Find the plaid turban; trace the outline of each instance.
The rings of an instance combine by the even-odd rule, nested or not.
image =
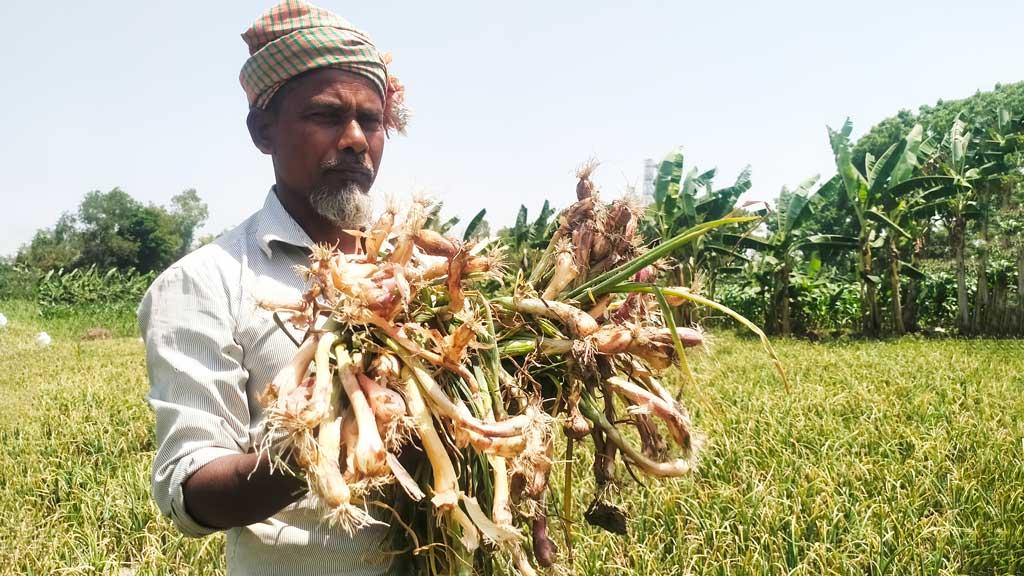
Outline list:
[[[265,108],[279,88],[290,79],[305,72],[320,68],[336,68],[357,74],[370,80],[380,93],[382,100],[387,100],[389,83],[385,57],[379,53],[369,37],[346,20],[328,11],[299,0],[286,0],[260,17],[242,36],[249,48],[250,57],[241,69],[240,80],[251,107]]]

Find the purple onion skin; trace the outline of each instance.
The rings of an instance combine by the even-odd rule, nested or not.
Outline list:
[[[538,512],[537,516],[532,519],[532,532],[533,550],[535,558],[541,567],[548,568],[554,565],[558,551],[557,547],[553,541],[548,537],[547,522],[547,516],[542,512]]]

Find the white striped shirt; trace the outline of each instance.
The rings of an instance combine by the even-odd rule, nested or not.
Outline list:
[[[149,402],[155,413],[157,449],[153,466],[152,493],[159,508],[185,535],[202,536],[216,531],[201,525],[186,513],[181,484],[195,471],[219,457],[253,451],[260,433],[263,410],[255,398],[289,360],[296,349],[268,312],[256,306],[257,298],[297,299],[304,285],[292,267],[306,263],[310,238],[282,206],[272,188],[261,210],[210,244],[190,253],[159,276],[148,290],[139,309],[139,326],[145,342],[150,385]],[[322,511],[306,496],[265,521],[226,531],[226,555],[229,576],[288,575],[371,575],[384,573],[388,557],[382,554],[384,527],[365,528],[352,537],[321,522]]]

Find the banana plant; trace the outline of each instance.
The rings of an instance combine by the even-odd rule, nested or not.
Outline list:
[[[446,219],[442,216],[443,202],[438,202],[431,207],[424,224],[424,228],[443,234],[447,234],[462,220],[457,216]],[[463,234],[463,240],[468,241],[488,236],[487,231],[488,226],[485,220],[486,209],[480,209],[469,222],[466,227]]]
[[[1003,169],[1004,178],[1002,184],[1009,187],[1005,199],[1009,209],[1001,212],[996,225],[1006,241],[1006,247],[1016,255],[1017,289],[1016,325],[1012,328],[1019,334],[1024,334],[1024,188],[1019,183],[1024,180],[1024,171],[1019,170],[1024,162],[1024,115],[1013,119],[1006,109],[999,111],[997,129],[990,132],[989,143],[986,147],[989,151],[990,159]]]
[[[878,287],[882,280],[876,271],[873,251],[883,248],[887,238],[896,235],[906,238],[912,237],[885,209],[886,205],[900,206],[905,196],[919,194],[921,190],[931,191],[940,190],[953,182],[949,176],[915,176],[919,169],[918,159],[923,141],[923,128],[916,124],[904,138],[891,146],[878,158],[867,154],[863,173],[853,164],[850,137],[853,125],[848,118],[839,132],[828,127],[829,138],[834,153],[838,175],[855,215],[859,233],[855,240],[858,253],[858,273],[861,292],[863,331],[866,335],[875,336],[881,332],[881,318],[877,294]],[[898,331],[903,328],[899,291],[900,264],[898,258],[889,258],[894,261],[889,271],[893,290],[894,325]],[[908,210],[916,202],[908,199],[899,210]],[[854,238],[844,238],[851,245]]]
[[[482,209],[469,221],[463,234],[463,241],[468,242],[472,240],[480,240],[489,237],[490,233],[489,225],[485,219],[486,213],[486,209]]]
[[[965,123],[958,116],[945,136],[939,158],[939,170],[955,180],[952,186],[955,192],[941,210],[942,216],[948,230],[956,268],[958,317],[958,326],[961,333],[968,333],[970,329],[970,307],[966,279],[966,239],[968,222],[979,215],[976,191],[974,184],[980,176],[977,169],[969,166],[968,157],[972,136]]]
[[[946,198],[936,206],[936,211],[949,231],[950,241],[954,254],[957,282],[958,327],[961,333],[968,333],[981,328],[983,311],[987,298],[987,254],[985,243],[988,239],[988,228],[992,205],[992,190],[1004,176],[1016,169],[1016,164],[1009,159],[1021,149],[1020,121],[1012,123],[1007,112],[1001,110],[995,127],[988,129],[977,128],[973,130],[958,114],[926,169],[944,177]],[[966,278],[966,262],[967,230],[972,219],[980,222],[982,240],[979,261],[979,281],[975,315],[972,321]]]
[[[520,270],[533,270],[534,259],[538,256],[538,252],[545,247],[552,233],[552,222],[551,217],[556,213],[551,207],[549,201],[545,200],[538,217],[530,223],[528,210],[525,205],[521,205],[514,225],[500,230],[497,235],[509,249],[510,257],[514,259]]]
[[[1017,299],[1016,324],[1013,328],[1019,334],[1024,334],[1024,202],[1017,204],[1017,209],[1001,218],[998,226],[1005,237],[1009,239],[1009,247],[1015,255],[1017,272]]]
[[[783,186],[770,226],[772,233],[766,236],[723,234],[723,241],[727,244],[758,252],[758,256],[748,267],[755,275],[765,279],[771,290],[771,302],[766,323],[770,331],[787,336],[792,332],[790,303],[792,275],[804,249],[816,247],[832,247],[849,248],[850,244],[844,237],[828,235],[810,235],[802,230],[803,223],[813,212],[813,199],[820,194],[828,196],[840,183],[839,176],[834,177],[815,189],[820,176],[816,175],[805,180],[792,191]]]
[[[660,242],[676,236],[679,232],[701,224],[726,217],[735,211],[738,198],[751,187],[750,169],[745,167],[731,186],[718,189],[713,188],[715,169],[702,172],[695,167],[686,172],[682,148],[676,148],[669,153],[659,165],[656,177],[653,201],[648,207],[643,229],[645,239],[651,242]],[[747,260],[744,255],[722,241],[722,234],[716,231],[680,248],[671,255],[675,262],[673,284],[692,287],[702,278],[712,299],[716,273],[730,261]],[[677,321],[685,323],[691,322],[688,309],[681,309]]]
[[[870,208],[865,215],[876,224],[876,247],[884,248],[883,257],[889,282],[891,309],[894,333],[901,335],[908,331],[908,322],[913,330],[917,322],[913,311],[916,281],[924,279],[924,274],[915,266],[915,259],[937,208],[945,205],[955,193],[955,187],[951,185],[953,181],[945,176],[922,176],[903,178],[904,174],[896,173],[893,177],[898,181],[895,185],[881,189],[875,205]],[[908,137],[908,148],[913,154],[913,159],[908,159],[905,168],[916,171],[922,170],[922,159],[933,158],[935,149],[930,139],[922,138],[912,130]],[[902,277],[908,277],[908,300],[910,315],[904,304],[902,293]],[[879,164],[869,154],[866,158],[866,167]]]
[[[448,233],[450,229],[459,223],[460,219],[457,215],[445,220],[441,212],[445,203],[439,201],[431,207],[424,224],[424,228],[432,230],[442,234]]]

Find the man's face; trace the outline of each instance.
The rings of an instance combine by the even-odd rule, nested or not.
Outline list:
[[[291,80],[273,100],[267,111],[261,112],[265,141],[264,145],[254,136],[261,150],[272,155],[278,184],[286,194],[294,196],[293,200],[305,200],[316,213],[342,228],[355,228],[368,222],[371,211],[369,192],[381,162],[386,135],[383,125],[383,104],[380,95],[370,82],[358,75],[335,69],[320,69]],[[254,123],[250,117],[250,131]]]

